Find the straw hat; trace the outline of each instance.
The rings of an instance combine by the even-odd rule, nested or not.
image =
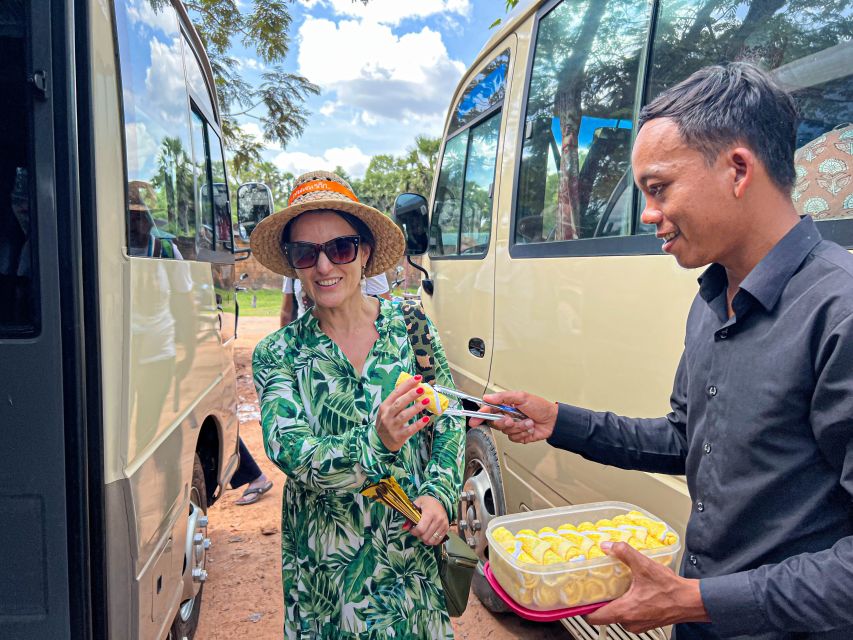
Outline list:
[[[273,272],[294,278],[299,277],[288,262],[281,248],[282,232],[288,223],[302,213],[319,210],[331,210],[350,214],[364,222],[373,234],[375,243],[365,270],[365,276],[369,277],[384,272],[398,263],[405,251],[405,239],[399,227],[387,216],[376,209],[359,202],[348,183],[334,173],[326,171],[312,171],[299,176],[296,180],[288,202],[288,207],[262,220],[254,229],[249,240],[252,251],[258,261]]]

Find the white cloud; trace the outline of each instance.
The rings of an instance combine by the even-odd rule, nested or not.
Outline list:
[[[470,0],[371,0],[367,5],[349,0],[299,0],[301,4],[310,10],[321,4],[331,8],[335,14],[339,16],[357,18],[368,22],[392,25],[397,25],[405,19],[423,19],[437,14],[444,16],[452,14],[467,17],[471,15],[472,7]]]
[[[146,87],[145,96],[147,103],[144,108],[157,112],[157,120],[162,123],[170,122],[179,124],[185,118],[187,108],[181,45],[179,38],[175,38],[170,45],[165,44],[153,37],[150,43],[151,66],[146,71],[145,83]]]
[[[425,27],[420,31],[396,36],[387,25],[354,21],[344,21],[338,24],[328,20],[308,17],[299,30],[300,46],[298,60],[300,72],[326,90],[336,92],[338,103],[366,112],[372,119],[385,118],[400,120],[409,116],[437,116],[445,112],[455,87],[465,68],[462,62],[450,58],[440,33]]]
[[[252,70],[263,71],[267,69],[264,63],[255,58],[247,57],[237,57],[236,59],[238,67]]]
[[[154,169],[154,160],[159,149],[159,145],[149,132],[144,122],[128,122],[125,126],[126,138],[128,149],[127,159],[128,163],[128,176],[130,180],[139,179],[148,179]]]
[[[167,5],[164,9],[154,9],[148,0],[133,0],[130,4],[127,9],[128,16],[134,24],[141,23],[164,34],[171,36],[177,32],[177,24],[173,8]]]
[[[328,117],[334,114],[340,104],[332,101],[328,101],[323,104],[319,110],[320,114],[324,116]]]
[[[258,124],[255,122],[249,121],[251,122],[240,123],[239,128],[243,133],[247,134],[255,140],[263,145],[265,150],[274,151],[281,151],[282,147],[278,143],[264,140],[263,136],[263,132]]]
[[[370,157],[356,146],[352,145],[344,148],[335,147],[327,149],[321,157],[302,152],[291,152],[285,151],[278,154],[272,161],[283,171],[297,175],[317,169],[332,170],[337,166],[343,167],[352,176],[362,176],[370,161]]]

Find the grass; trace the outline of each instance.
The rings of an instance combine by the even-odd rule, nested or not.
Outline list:
[[[281,309],[282,293],[280,289],[258,289],[238,292],[237,297],[241,316],[278,317]],[[395,296],[401,296],[404,290],[400,288],[395,288],[391,293]],[[404,291],[412,294],[417,293],[417,289],[413,288],[409,288]]]
[[[237,297],[241,316],[251,316],[278,317],[280,312],[282,299],[282,293],[280,289],[258,289],[238,292]],[[253,297],[255,303],[253,307]]]

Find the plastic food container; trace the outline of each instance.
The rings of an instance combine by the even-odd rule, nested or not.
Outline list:
[[[490,522],[486,532],[490,549],[489,558],[491,572],[499,584],[516,603],[534,611],[550,611],[611,600],[623,595],[629,587],[631,579],[630,571],[626,565],[609,557],[567,561],[547,565],[518,562],[493,536],[494,529],[505,527],[514,535],[526,528],[537,532],[544,527],[556,529],[567,523],[577,526],[583,522],[594,522],[635,511],[654,521],[664,521],[639,507],[623,502],[602,502],[548,509],[497,517]],[[645,555],[666,566],[671,566],[681,548],[680,537],[664,522],[677,540],[672,544],[660,548],[640,550]]]

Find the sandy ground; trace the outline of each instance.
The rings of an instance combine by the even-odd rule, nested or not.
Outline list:
[[[282,637],[283,615],[279,565],[280,543],[279,529],[282,488],[285,478],[267,459],[262,445],[258,416],[257,398],[251,379],[251,354],[255,344],[263,337],[277,328],[277,318],[241,318],[235,356],[237,364],[239,407],[242,438],[263,470],[276,484],[257,504],[237,507],[234,503],[242,491],[229,491],[211,508],[209,533],[212,543],[208,558],[209,577],[204,590],[201,618],[196,640],[230,640],[236,637],[257,640],[273,640]],[[521,638],[528,640],[570,639],[568,632],[558,623],[544,625],[525,621],[511,614],[492,614],[482,607],[473,593],[465,614],[454,621],[456,639],[473,640],[477,639],[502,640]]]

